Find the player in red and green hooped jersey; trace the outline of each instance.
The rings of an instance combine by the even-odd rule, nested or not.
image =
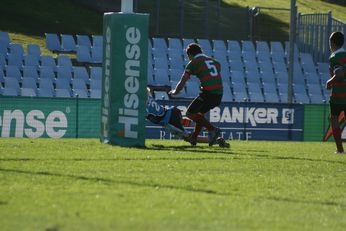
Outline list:
[[[187,65],[181,78],[176,87],[168,93],[172,95],[178,94],[183,88],[186,82],[193,74],[199,79],[201,92],[192,102],[188,107],[186,115],[187,117],[195,122],[195,128],[190,137],[190,144],[196,145],[195,141],[201,130],[204,126],[208,130],[209,144],[211,146],[215,143],[218,136],[220,136],[221,130],[213,126],[203,115],[216,106],[220,105],[223,93],[223,87],[221,75],[220,76],[221,68],[220,63],[214,59],[205,55],[198,44],[192,43],[187,46],[186,51],[190,61]]]
[[[330,67],[330,79],[326,83],[327,89],[331,89],[330,102],[330,114],[331,112],[330,121],[333,135],[336,145],[337,149],[336,153],[344,153],[341,137],[342,130],[341,132],[340,124],[338,118],[341,112],[344,111],[346,114],[346,53],[343,48],[344,40],[344,35],[340,32],[333,32],[330,37],[330,49],[332,53],[329,59]]]

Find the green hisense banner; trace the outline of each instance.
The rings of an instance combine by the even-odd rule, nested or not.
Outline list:
[[[104,13],[103,32],[104,37],[103,44],[103,75],[101,107],[101,131],[100,138],[101,142],[124,146],[145,146],[145,113],[147,74],[148,31],[149,16],[145,14]]]
[[[56,138],[79,138],[77,137],[94,138],[99,133],[100,115],[99,117],[100,107],[100,101],[95,99],[59,98],[53,98],[9,97],[0,96],[0,137],[22,137],[37,138],[41,137]]]

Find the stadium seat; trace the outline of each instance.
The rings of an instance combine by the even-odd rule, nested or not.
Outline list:
[[[74,66],[73,69],[73,75],[74,79],[81,79],[86,83],[84,84],[89,84],[89,75],[85,67],[81,66]]]
[[[271,62],[270,61],[268,62],[259,62],[258,64],[260,72],[273,72],[273,66]]]
[[[305,75],[305,77],[308,85],[309,84],[316,84],[320,85],[320,80],[319,76],[315,73],[309,73]]]
[[[322,91],[321,86],[320,84],[307,84],[307,87],[309,94],[318,95],[322,95]]]
[[[231,81],[233,86],[237,86],[235,85],[239,84],[243,86],[245,86],[246,85],[245,80],[244,72],[242,71],[231,71]]]
[[[234,99],[234,101],[239,102],[249,101],[248,100],[249,98],[246,92],[247,91],[233,91]]]
[[[153,39],[152,37],[153,44],[153,48],[157,48],[165,50],[167,50],[168,47],[167,46],[166,42],[164,38],[158,38],[154,37]]]
[[[256,52],[254,45],[252,41],[244,40],[241,41],[242,47],[242,52],[247,52],[255,54]]]
[[[183,49],[186,49],[187,46],[192,43],[196,43],[197,42],[193,39],[188,38],[184,38],[182,39],[183,45]],[[185,51],[184,53],[186,53]]]
[[[70,84],[70,80],[69,80],[65,78],[57,78],[56,81],[56,89],[66,89],[70,91],[71,89]]]
[[[227,55],[228,53],[228,56],[229,62],[234,61],[242,61],[242,53],[238,51],[228,51]]]
[[[184,70],[182,69],[174,69],[170,68],[169,71],[170,82],[171,81],[177,81],[177,83],[180,79],[182,75]]]
[[[7,65],[5,68],[6,75],[4,76],[13,78],[17,79],[18,82],[22,82],[21,81],[22,76],[20,70],[17,66],[11,65]]]
[[[264,94],[265,102],[270,103],[279,103],[280,101],[280,99],[277,93],[276,92],[268,93],[265,92]]]
[[[228,53],[234,52],[239,53],[241,53],[241,48],[238,42],[239,41],[231,40],[227,40],[227,49]]]
[[[61,34],[61,45],[62,51],[67,52],[71,52],[76,51],[76,43],[73,36],[71,35],[65,34]]]
[[[5,76],[4,71],[2,66],[0,66],[0,89],[1,87],[2,86],[4,82],[4,78]]]
[[[29,77],[25,77],[27,78],[23,78],[22,84],[22,88],[30,88],[35,89],[35,93],[37,89],[37,80],[33,78]]]
[[[147,71],[147,84],[150,85],[155,85],[154,75],[153,72],[153,68],[148,66]]]
[[[43,79],[47,78],[52,80],[53,82],[55,78],[55,75],[53,67],[49,66],[40,66],[40,78]]]
[[[246,71],[257,71],[258,73],[259,68],[257,63],[256,61],[252,62],[254,61],[244,61],[245,72]]]
[[[267,53],[262,51],[258,51],[256,55],[257,55],[258,62],[262,62],[269,63],[271,62],[271,57],[269,52]]]
[[[212,50],[213,50],[209,40],[207,39],[197,39],[197,43],[199,44],[202,49],[202,51],[206,54],[211,52],[212,54]]]
[[[8,49],[8,44],[4,43],[1,42],[1,39],[0,41],[0,54],[4,56],[5,57],[7,57]]]
[[[329,73],[329,64],[327,63],[319,62],[317,64],[319,74],[320,73]]]
[[[267,42],[263,41],[256,41],[256,52],[258,53],[262,52],[267,53],[269,54],[270,52],[269,47]]]
[[[43,96],[51,97],[54,96],[54,91],[53,80],[49,78],[42,78],[38,80],[39,86],[39,96],[41,96],[41,94],[45,94]],[[40,91],[42,91],[41,93],[40,95]]]
[[[56,63],[53,57],[48,55],[45,55],[41,56],[41,66],[48,66],[52,67],[55,72],[56,70]]]
[[[6,65],[7,65],[5,55],[0,53],[0,66],[3,67]]]
[[[36,68],[36,70],[38,70],[39,64],[39,58],[40,56],[29,54],[25,56],[24,59],[24,67],[22,68],[25,68],[25,66],[32,66]]]
[[[275,53],[279,53],[284,54],[284,50],[281,42],[277,41],[271,41],[270,44],[270,48],[271,48],[270,50],[272,54]]]
[[[248,83],[255,83],[259,84],[261,82],[260,77],[260,76],[257,70],[253,70],[255,71],[247,71],[245,72],[246,76],[246,79]]]
[[[80,89],[85,90],[86,92],[87,88],[85,81],[82,79],[72,79],[72,88],[73,90]]]
[[[103,47],[103,37],[100,35],[92,35],[92,45],[93,47],[97,46],[99,47]]]
[[[280,63],[280,65],[285,64],[285,54],[283,53],[273,53],[271,54],[272,62],[275,63]]]
[[[77,49],[76,58],[78,62],[83,62],[90,63],[92,59],[91,60],[91,56],[90,47],[79,45],[78,44]]]
[[[298,62],[299,60],[299,50],[297,45],[295,42],[294,47],[294,62]],[[289,58],[289,42],[287,41],[285,41],[285,54],[287,58],[288,60]]]
[[[245,64],[245,62],[248,62],[253,63],[257,63],[256,58],[256,53],[254,53],[250,51],[244,51],[242,52],[242,56]]]
[[[186,87],[186,92],[187,98],[194,98],[198,96],[200,92],[200,87],[198,82],[194,81],[188,81],[188,83],[187,81],[185,85]]]
[[[183,69],[184,67],[184,62],[182,56],[173,56],[168,59],[169,63],[168,64],[170,69]]]
[[[305,93],[306,95],[306,89],[304,85],[294,84],[293,87],[293,92],[296,93],[301,94]]]
[[[251,93],[249,92],[256,93],[260,93],[262,92],[261,89],[260,83],[252,82],[248,82],[247,84],[248,92]]]
[[[56,51],[58,52],[62,50],[58,35],[57,34],[49,33],[45,33],[46,48],[51,51]]]
[[[41,55],[41,51],[40,47],[36,44],[28,44],[27,47],[27,54],[30,55],[37,56],[39,58]]]
[[[23,56],[17,55],[19,54],[14,54],[10,53],[9,55],[8,53],[8,59],[7,57],[8,63],[8,65],[13,66],[19,67],[17,68],[20,70],[24,69],[23,68]]]
[[[277,90],[276,84],[274,82],[270,83],[269,82],[267,83],[263,83],[263,90],[265,94],[275,93],[277,92],[276,88]]]
[[[168,38],[168,49],[177,50],[181,52],[183,49],[181,41],[179,38]]]
[[[168,69],[160,68],[154,68],[154,73],[155,85],[161,85],[159,86],[164,85],[169,86],[170,84],[170,82],[168,74]]]
[[[19,82],[16,78],[7,77],[3,79],[5,80],[4,84],[4,88],[7,89],[11,88],[15,90],[16,91],[16,95],[19,95],[20,91],[20,87]]]
[[[300,56],[301,64],[305,64],[312,67],[315,67],[315,63],[314,62],[311,54],[309,53],[300,53]]]
[[[96,99],[100,99],[101,97],[101,90],[97,89],[90,89],[90,98]]]
[[[164,69],[168,70],[168,62],[167,58],[155,57],[154,58],[154,67],[158,69]]]
[[[249,92],[249,101],[252,102],[265,102],[263,94],[260,92]]]
[[[169,48],[167,51],[168,58],[177,57],[181,57],[182,61],[183,59],[183,55],[184,57],[183,50],[171,49]]]
[[[274,73],[275,72],[287,72],[287,65],[285,63],[273,62]]]
[[[176,95],[172,96],[172,98],[187,98],[186,90],[186,86],[184,86],[184,88]],[[175,88],[178,82],[174,81],[171,81],[171,89]]]
[[[214,40],[216,39],[212,40],[213,48],[214,51],[225,51],[223,52],[227,53],[227,48],[225,42],[222,40]]]
[[[266,83],[274,83],[275,85],[275,77],[273,71],[261,71],[260,74],[261,80],[263,84]]]
[[[101,81],[102,77],[102,68],[100,67],[95,67],[91,66],[90,69],[90,79],[100,79]]]
[[[23,44],[11,43],[9,45],[9,54],[14,54],[23,58],[24,54],[24,49],[22,45]]]
[[[101,80],[91,79],[90,82],[90,89],[96,90],[94,89],[101,90],[102,84]]]
[[[20,95],[23,96],[28,96],[32,97],[37,96],[36,90],[32,88],[21,88],[21,92]]]
[[[311,103],[320,104],[325,103],[325,99],[322,94],[311,94],[309,95]]]
[[[56,97],[69,98],[71,97],[71,92],[67,89],[61,89],[57,88],[56,90],[55,88],[55,95]]]
[[[310,100],[307,94],[305,93],[295,93],[294,95],[294,99],[295,103],[299,103],[306,104],[310,103]]]
[[[38,94],[36,94],[40,97],[54,97],[54,91],[53,91],[49,88],[41,88],[39,89],[38,90]]]
[[[278,84],[287,84],[288,82],[288,73],[286,72],[277,72],[276,75],[276,79]]]
[[[91,62],[94,63],[98,64],[102,63],[103,59],[103,56],[102,47],[98,46],[93,46],[91,49]]]
[[[222,102],[232,102],[234,100],[233,95],[231,91],[231,88],[229,84],[227,83],[223,83],[223,93]]]
[[[68,66],[57,66],[57,79],[68,79],[66,80],[71,81],[72,77],[72,69]]]
[[[73,97],[83,98],[87,98],[89,97],[88,94],[87,90],[85,89],[73,89],[72,94]]]
[[[18,91],[15,89],[10,87],[6,87],[2,89],[2,95],[7,96],[16,96],[20,95],[18,93],[19,89]]]
[[[223,62],[228,63],[227,51],[225,50],[215,50],[213,53],[213,57],[220,62]]]
[[[77,34],[76,36],[77,40],[77,44],[75,45],[80,46],[85,46],[89,48],[91,47],[91,43],[90,39],[88,35],[81,35]]]
[[[70,68],[72,71],[72,62],[70,57],[65,55],[59,55],[57,58],[57,65],[60,66],[64,66]]]
[[[230,60],[229,63],[231,72],[232,71],[244,71],[244,65],[242,61],[240,60]]]
[[[278,89],[280,96],[281,94],[283,95],[287,95],[288,91],[288,84],[286,83],[282,83],[278,84]]]
[[[9,44],[11,41],[10,37],[8,32],[4,31],[0,31],[0,40],[4,42],[5,43]]]

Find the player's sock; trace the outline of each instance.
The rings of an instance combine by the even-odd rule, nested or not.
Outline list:
[[[202,127],[207,127],[205,128],[209,131],[216,129],[215,128],[210,122],[206,120],[204,116],[202,114],[198,113],[196,116],[194,121],[197,123],[201,124]]]
[[[337,147],[337,151],[339,152],[343,152],[344,151],[342,143],[341,136],[342,132],[340,128],[336,128],[338,129],[333,129],[333,136]]]

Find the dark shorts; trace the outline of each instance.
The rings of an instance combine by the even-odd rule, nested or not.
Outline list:
[[[336,104],[330,103],[330,111],[331,115],[335,116],[339,116],[342,111],[344,111],[344,112],[346,116],[346,104]]]
[[[188,107],[187,112],[194,114],[198,113],[202,113],[204,114],[206,113],[215,107],[220,105],[222,99],[222,95],[218,94],[214,94],[207,92],[203,92],[197,97],[196,97]]]

